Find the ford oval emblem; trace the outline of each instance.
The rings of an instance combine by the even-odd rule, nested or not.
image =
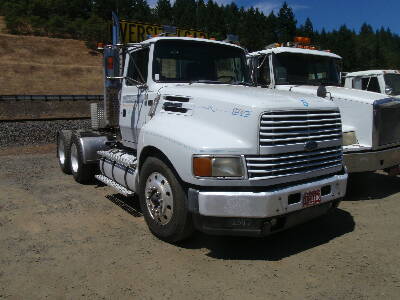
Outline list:
[[[305,150],[310,151],[316,150],[318,147],[318,143],[314,141],[310,141],[306,142],[304,146],[305,148]]]

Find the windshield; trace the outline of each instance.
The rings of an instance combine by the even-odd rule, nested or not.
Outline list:
[[[394,95],[395,96],[400,95],[400,74],[386,74],[384,75],[386,86],[386,88],[388,88],[392,89],[392,91],[390,95]]]
[[[318,85],[322,84],[329,85],[340,85],[339,75],[340,67],[340,60],[333,58],[323,56],[292,53],[279,53],[274,56],[274,66],[275,84],[295,84]]]
[[[242,49],[230,46],[203,42],[171,40],[162,40],[156,43],[154,52],[153,69],[153,80],[160,82],[190,82],[217,83],[246,84],[249,82],[248,72],[245,59],[245,54]]]

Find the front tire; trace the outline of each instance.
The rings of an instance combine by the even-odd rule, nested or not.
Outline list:
[[[80,142],[79,141],[80,136],[78,132],[75,132],[72,136],[71,140],[70,153],[70,168],[73,176],[75,180],[79,183],[84,184],[93,181],[94,176],[95,172],[95,165],[89,164],[85,164],[83,160],[83,150]]]
[[[141,208],[143,214],[146,222],[150,230],[154,235],[162,240],[173,243],[184,240],[190,236],[194,231],[192,217],[188,209],[188,203],[186,194],[181,184],[170,167],[158,158],[154,157],[148,157],[145,162],[140,173],[140,179],[139,196]]]

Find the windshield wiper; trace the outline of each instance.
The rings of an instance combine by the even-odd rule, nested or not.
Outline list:
[[[222,84],[224,83],[220,81],[210,80],[191,80],[193,81],[189,81],[189,85],[190,85],[194,83],[202,83],[217,84]]]
[[[232,82],[229,84],[236,85],[251,86],[252,86],[252,84],[248,82],[240,81],[235,81],[233,82]]]
[[[313,82],[307,81],[290,81],[285,82],[279,82],[275,83],[278,85],[319,85],[320,83]]]

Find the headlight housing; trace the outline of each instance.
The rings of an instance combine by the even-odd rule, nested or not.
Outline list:
[[[231,178],[237,178],[237,179],[245,177],[245,170],[242,156],[221,156],[203,155],[193,156],[193,172],[194,176],[199,177]]]
[[[343,146],[347,146],[355,144],[358,144],[358,142],[355,131],[347,131],[349,132],[344,132],[342,133],[343,141]]]

